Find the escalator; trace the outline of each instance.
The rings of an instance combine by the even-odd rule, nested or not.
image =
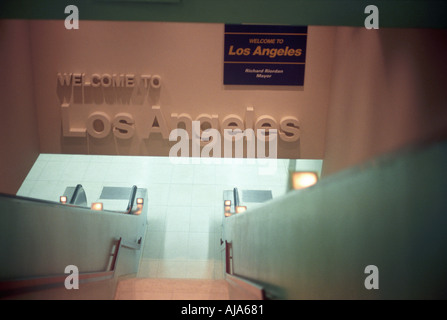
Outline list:
[[[61,202],[64,202],[73,205],[81,207],[87,207],[87,199],[86,194],[82,185],[80,184],[79,184],[75,186],[77,187],[67,187],[64,193],[61,197]]]
[[[101,197],[96,201],[89,204],[86,193],[82,185],[68,186],[60,197],[60,202],[56,202],[16,196],[0,194],[0,213],[2,221],[0,225],[0,255],[2,263],[0,267],[0,299],[113,299],[114,289],[118,276],[136,274],[141,256],[142,248],[146,232],[147,218],[147,190],[135,187],[104,187]],[[66,286],[67,277],[72,275],[65,270],[69,266],[75,266],[78,271],[79,290],[68,290]]]
[[[296,190],[252,208],[243,193],[236,188],[224,192],[224,218],[221,244],[225,246],[226,279],[253,283],[262,289],[264,299],[447,299],[447,232],[447,174],[445,167],[447,160],[447,140],[428,145],[416,145],[381,156],[360,165],[323,179],[313,186],[305,189]],[[246,212],[237,213],[236,207],[246,207]]]
[[[273,200],[273,195],[271,190],[264,190],[242,189],[236,187],[231,190],[224,190],[223,195],[224,212],[227,217],[233,215],[231,214],[240,213],[246,211],[248,208],[253,209],[261,206],[268,201]]]

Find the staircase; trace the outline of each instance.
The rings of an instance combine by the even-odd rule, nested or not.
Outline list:
[[[129,279],[123,279],[118,282],[115,296],[115,300],[229,300],[229,290],[227,282],[223,280],[193,279],[170,279],[148,278],[131,278]]]

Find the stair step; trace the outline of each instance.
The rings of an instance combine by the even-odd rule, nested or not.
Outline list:
[[[116,289],[115,300],[229,300],[228,283],[224,280],[194,279],[170,279],[148,278],[132,278],[119,281]]]

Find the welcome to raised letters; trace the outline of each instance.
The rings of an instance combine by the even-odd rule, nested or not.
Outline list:
[[[91,105],[92,111],[86,118],[83,126],[74,127],[70,121],[70,114],[75,111],[77,106],[73,106],[65,102],[61,106],[63,137],[84,137],[88,135],[94,138],[101,139],[113,134],[117,139],[130,139],[138,132],[142,133],[141,138],[148,139],[152,133],[162,134],[163,139],[168,139],[171,131],[183,126],[192,138],[192,121],[199,121],[202,126],[218,130],[222,133],[226,130],[241,130],[252,129],[256,135],[261,130],[265,130],[268,136],[268,130],[276,130],[280,139],[286,142],[296,142],[300,137],[300,122],[296,117],[290,116],[282,117],[279,121],[268,115],[260,115],[255,119],[254,107],[245,107],[245,119],[235,113],[221,117],[220,115],[204,113],[198,115],[195,119],[188,113],[172,113],[168,116],[162,112],[161,106],[153,105],[147,110],[148,106],[140,106],[146,111],[139,114],[132,114],[128,112],[120,112],[113,115],[109,112],[94,110],[96,105]],[[57,73],[57,83],[63,87],[97,87],[130,88],[138,87],[145,88],[161,88],[161,78],[156,75],[152,76],[147,74],[139,75],[131,73],[126,74],[122,73],[94,73],[90,75],[83,73]]]

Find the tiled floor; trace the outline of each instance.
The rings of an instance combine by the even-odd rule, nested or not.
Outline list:
[[[67,186],[74,186],[81,182],[86,192],[88,202],[94,202],[99,198],[103,186],[116,186],[129,187],[135,184],[139,187],[148,189],[149,202],[148,221],[148,228],[139,270],[138,277],[153,278],[223,279],[222,249],[220,245],[222,218],[222,204],[223,190],[229,190],[235,187],[259,190],[271,190],[274,198],[286,193],[289,165],[304,170],[321,171],[321,160],[300,160],[294,161],[275,159],[194,159],[188,158],[184,164],[174,164],[169,157],[102,156],[78,155],[41,154],[35,163],[17,194],[57,202]]]

